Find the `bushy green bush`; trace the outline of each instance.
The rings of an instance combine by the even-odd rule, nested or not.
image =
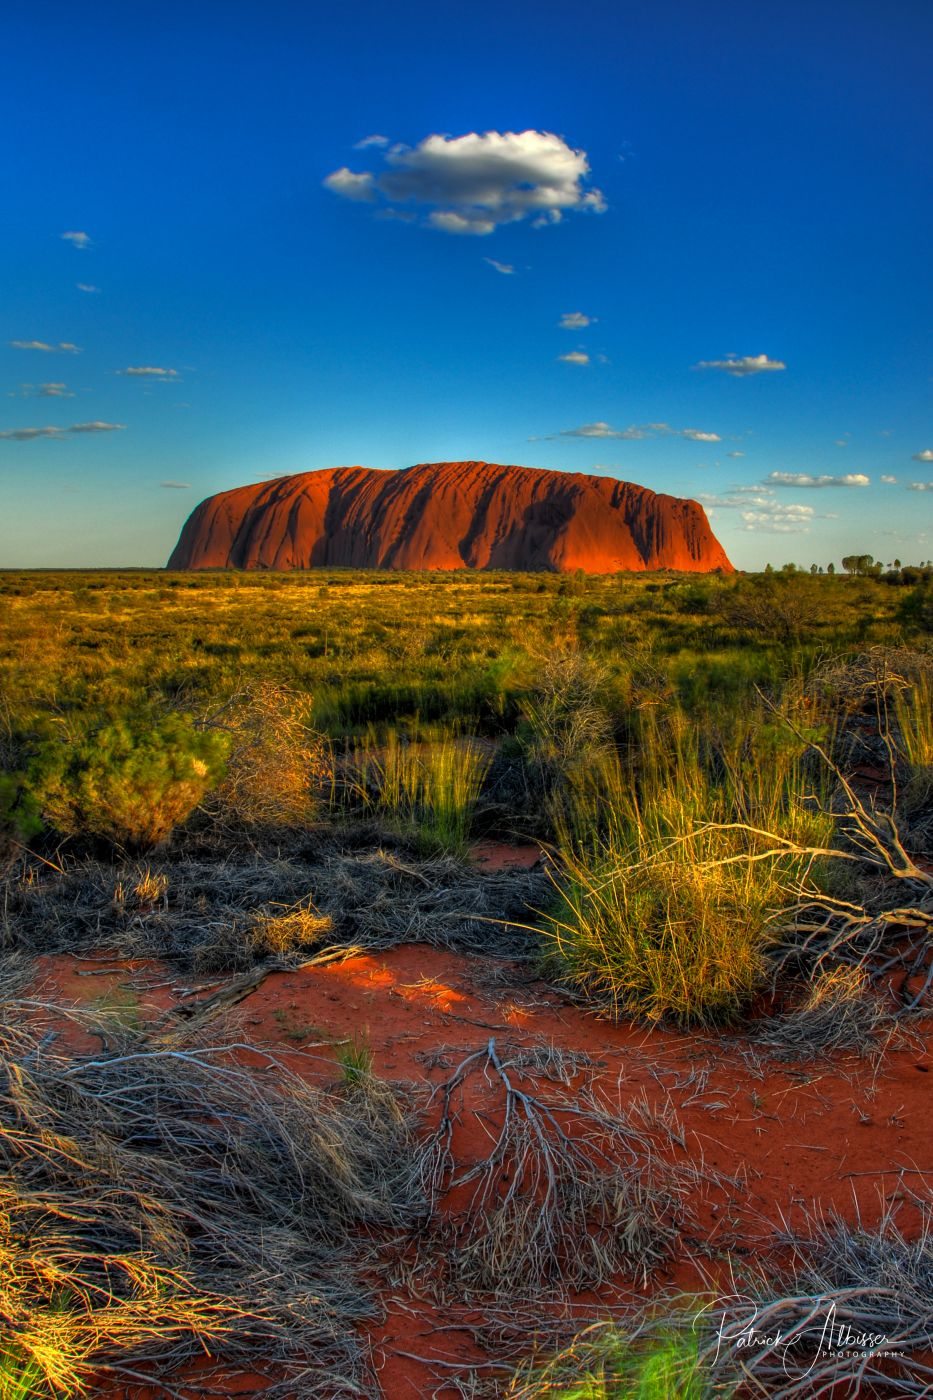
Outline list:
[[[65,724],[39,744],[27,774],[31,795],[45,823],[63,836],[88,836],[103,839],[119,847],[134,851],[148,849],[167,838],[175,827],[187,819],[204,796],[222,777],[229,740],[225,734],[196,728],[188,717],[173,712],[157,714],[139,710],[112,717],[87,717]]]
[[[25,785],[24,774],[16,772],[0,772],[0,862],[16,844],[27,840],[41,830],[42,824],[37,805]]]

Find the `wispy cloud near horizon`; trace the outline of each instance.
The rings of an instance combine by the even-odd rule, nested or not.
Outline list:
[[[46,382],[38,385],[28,384],[21,384],[22,397],[33,398],[72,398],[77,395],[63,382]]]
[[[853,473],[841,475],[813,475],[806,473],[794,473],[778,471],[772,471],[767,478],[768,482],[778,487],[829,488],[857,488],[870,486],[870,477],[863,473]]]
[[[77,423],[67,427],[50,426],[25,428],[0,431],[0,439],[23,442],[44,438],[60,438],[72,435],[103,433],[125,430],[125,425],[96,420],[88,422]]]
[[[722,440],[719,434],[690,427],[681,430],[663,422],[635,425],[620,429],[602,421],[595,421],[575,428],[562,430],[543,439],[549,441],[564,438],[576,438],[625,441],[635,441],[655,437],[681,437],[688,440],[705,443],[716,443]]]
[[[117,372],[121,375],[131,377],[141,377],[166,380],[176,380],[181,377],[176,369],[156,366],[131,366]]]
[[[72,354],[81,353],[80,347],[73,343],[67,342],[50,343],[38,340],[11,340],[9,343],[10,347],[19,350],[36,351],[44,353],[68,353]]]

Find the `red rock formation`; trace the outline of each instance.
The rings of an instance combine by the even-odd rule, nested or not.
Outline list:
[[[421,464],[399,472],[347,466],[293,475],[220,493],[202,502],[189,517],[169,561],[168,569],[242,568],[286,570],[322,566],[424,570],[490,569],[606,572],[665,568],[698,571],[732,568],[697,501],[657,494],[646,488],[605,477],[476,462]]]

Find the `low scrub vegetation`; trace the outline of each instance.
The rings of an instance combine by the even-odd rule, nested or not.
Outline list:
[[[617,757],[600,763],[574,781],[556,813],[558,869],[557,896],[546,928],[553,966],[567,981],[618,1014],[705,1024],[736,1018],[766,982],[775,920],[794,886],[817,871],[815,851],[827,847],[833,825],[812,799],[801,801],[803,745],[777,744],[763,713],[747,729],[748,758],[741,763],[734,747],[708,741],[704,749],[679,714],[660,721],[650,712],[643,724],[637,762],[626,767]]]
[[[158,573],[0,576],[5,613],[0,635],[0,973],[12,978],[33,955],[66,952],[163,961],[157,976],[180,1000],[158,1023],[136,984],[102,993],[94,1018],[0,994],[0,1400],[32,1400],[173,1375],[197,1357],[255,1372],[280,1396],[376,1393],[356,1325],[374,1314],[373,1281],[414,1282],[442,1305],[459,1296],[533,1308],[572,1289],[649,1285],[702,1225],[693,1198],[713,1181],[674,1110],[624,1089],[607,1100],[592,1058],[526,1040],[536,998],[565,994],[599,1016],[741,1037],[748,1056],[802,1066],[835,1053],[876,1057],[928,1012],[933,991],[933,666],[925,575],[859,565],[843,578],[784,571],[752,577],[353,574],[171,576]],[[423,1053],[449,1070],[420,1104],[373,1073],[383,1053],[354,1025],[339,1040],[279,1006],[306,1083],[260,1046],[206,1028],[275,973],[317,976],[329,963],[414,942],[470,956],[471,976],[513,980],[495,1024],[471,1017],[448,988],[452,1041]],[[548,1359],[534,1358],[500,1388],[512,1400],[731,1396],[746,1381],[788,1400],[859,1376],[808,1354],[782,1378],[777,1352],[757,1352],[744,1379],[714,1358],[708,1321],[738,1337],[750,1309],[692,1302],[628,1325],[600,1322]],[[878,1232],[814,1224],[808,1237],[783,1240],[795,1270],[748,1285],[755,1310],[795,1328],[816,1300],[835,1299],[869,1330],[899,1328],[907,1360],[863,1370],[880,1394],[888,1371],[911,1397],[929,1377],[916,1360],[930,1291],[928,1208],[919,1245],[886,1217]],[[66,1051],[61,1018],[101,1044],[95,1055]],[[529,868],[497,869],[498,846],[518,840]],[[461,1133],[471,1113],[480,1125],[479,1148]],[[399,991],[433,997],[420,981]]]

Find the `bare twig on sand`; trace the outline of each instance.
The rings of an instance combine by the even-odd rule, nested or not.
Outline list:
[[[674,1164],[662,1154],[685,1145],[677,1123],[654,1115],[646,1103],[633,1105],[627,1113],[610,1112],[585,1089],[546,1098],[529,1082],[528,1064],[499,1050],[493,1038],[465,1058],[449,1079],[435,1091],[441,1099],[441,1119],[423,1154],[422,1169],[427,1196],[436,1206],[442,1196],[458,1200],[448,1265],[458,1286],[504,1295],[551,1289],[557,1292],[597,1284],[622,1271],[644,1279],[669,1253],[688,1214],[687,1194],[696,1184],[696,1170]],[[472,1091],[485,1083],[494,1089],[495,1103],[471,1110],[490,1138],[490,1150],[481,1160],[461,1166],[457,1160],[457,1141],[467,1080]]]

